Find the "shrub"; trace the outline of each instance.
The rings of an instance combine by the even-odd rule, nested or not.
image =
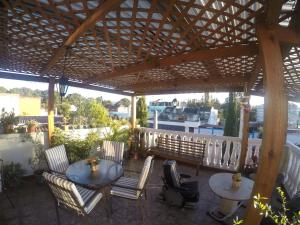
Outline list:
[[[67,155],[70,162],[71,163],[84,159],[85,159],[99,146],[101,141],[97,134],[95,133],[90,133],[85,140],[74,138],[73,138],[63,133],[63,131],[59,129],[55,129],[54,133],[51,139],[51,145],[52,147],[60,145],[65,145]]]
[[[25,172],[22,168],[21,165],[22,164],[10,162],[12,163],[8,164],[9,165],[4,165],[3,169],[4,179],[4,186],[9,189],[10,188],[14,188],[19,187],[22,183],[23,182],[22,178]]]

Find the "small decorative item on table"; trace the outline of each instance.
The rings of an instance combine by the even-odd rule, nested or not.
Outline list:
[[[240,187],[241,183],[241,173],[235,173],[237,174],[233,174],[232,177],[232,189],[238,189]]]
[[[97,165],[98,165],[100,160],[99,157],[91,157],[87,159],[86,158],[86,162],[89,166],[90,164],[91,171],[95,172],[97,169]]]

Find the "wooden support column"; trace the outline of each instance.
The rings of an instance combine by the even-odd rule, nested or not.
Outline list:
[[[52,135],[54,131],[54,97],[54,93],[55,81],[54,79],[50,79],[49,81],[48,92],[48,136],[49,146],[50,144]]]
[[[250,113],[249,109],[250,109],[249,101],[250,99],[249,92],[246,87],[246,91],[244,93],[244,100],[242,105],[241,106],[241,110],[240,115],[241,113],[240,120],[240,137],[242,141],[241,142],[241,149],[239,166],[239,170],[242,171],[243,171],[247,154],[248,148],[249,128],[249,121]]]
[[[136,96],[132,96],[131,99],[131,122],[132,128],[136,128]]]
[[[282,56],[279,43],[275,36],[265,27],[258,27],[257,34],[260,44],[262,54],[264,71],[264,86],[265,90],[264,113],[264,132],[262,144],[262,148],[260,152],[259,163],[254,187],[252,193],[252,197],[258,193],[265,197],[270,198],[275,185],[275,183],[279,170],[280,159],[282,154],[287,126],[287,99],[284,87],[284,80]],[[259,225],[262,218],[257,210],[253,206],[253,200],[251,199],[246,210],[245,225]]]

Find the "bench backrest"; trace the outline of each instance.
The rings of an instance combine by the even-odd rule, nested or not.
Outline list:
[[[203,160],[205,152],[206,142],[198,142],[188,141],[177,139],[168,138],[162,137],[158,137],[157,140],[157,145],[158,149],[171,153],[185,155],[197,158],[198,159]]]

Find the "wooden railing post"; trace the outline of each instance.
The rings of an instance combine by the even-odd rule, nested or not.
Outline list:
[[[54,79],[50,79],[49,81],[48,92],[48,140],[49,146],[51,142],[51,138],[54,131],[54,97],[54,91],[55,81]]]
[[[287,97],[285,92],[282,56],[279,42],[276,37],[265,27],[258,27],[257,32],[263,59],[264,75],[265,98],[264,105],[264,119],[262,151],[260,151],[260,158],[257,171],[255,183],[252,193],[252,197],[258,193],[262,196],[270,198],[277,178],[279,167],[281,154],[283,150],[284,143],[287,126],[287,109],[286,105]],[[248,205],[245,218],[245,225],[259,225],[262,218],[257,210],[253,206],[252,199]]]

